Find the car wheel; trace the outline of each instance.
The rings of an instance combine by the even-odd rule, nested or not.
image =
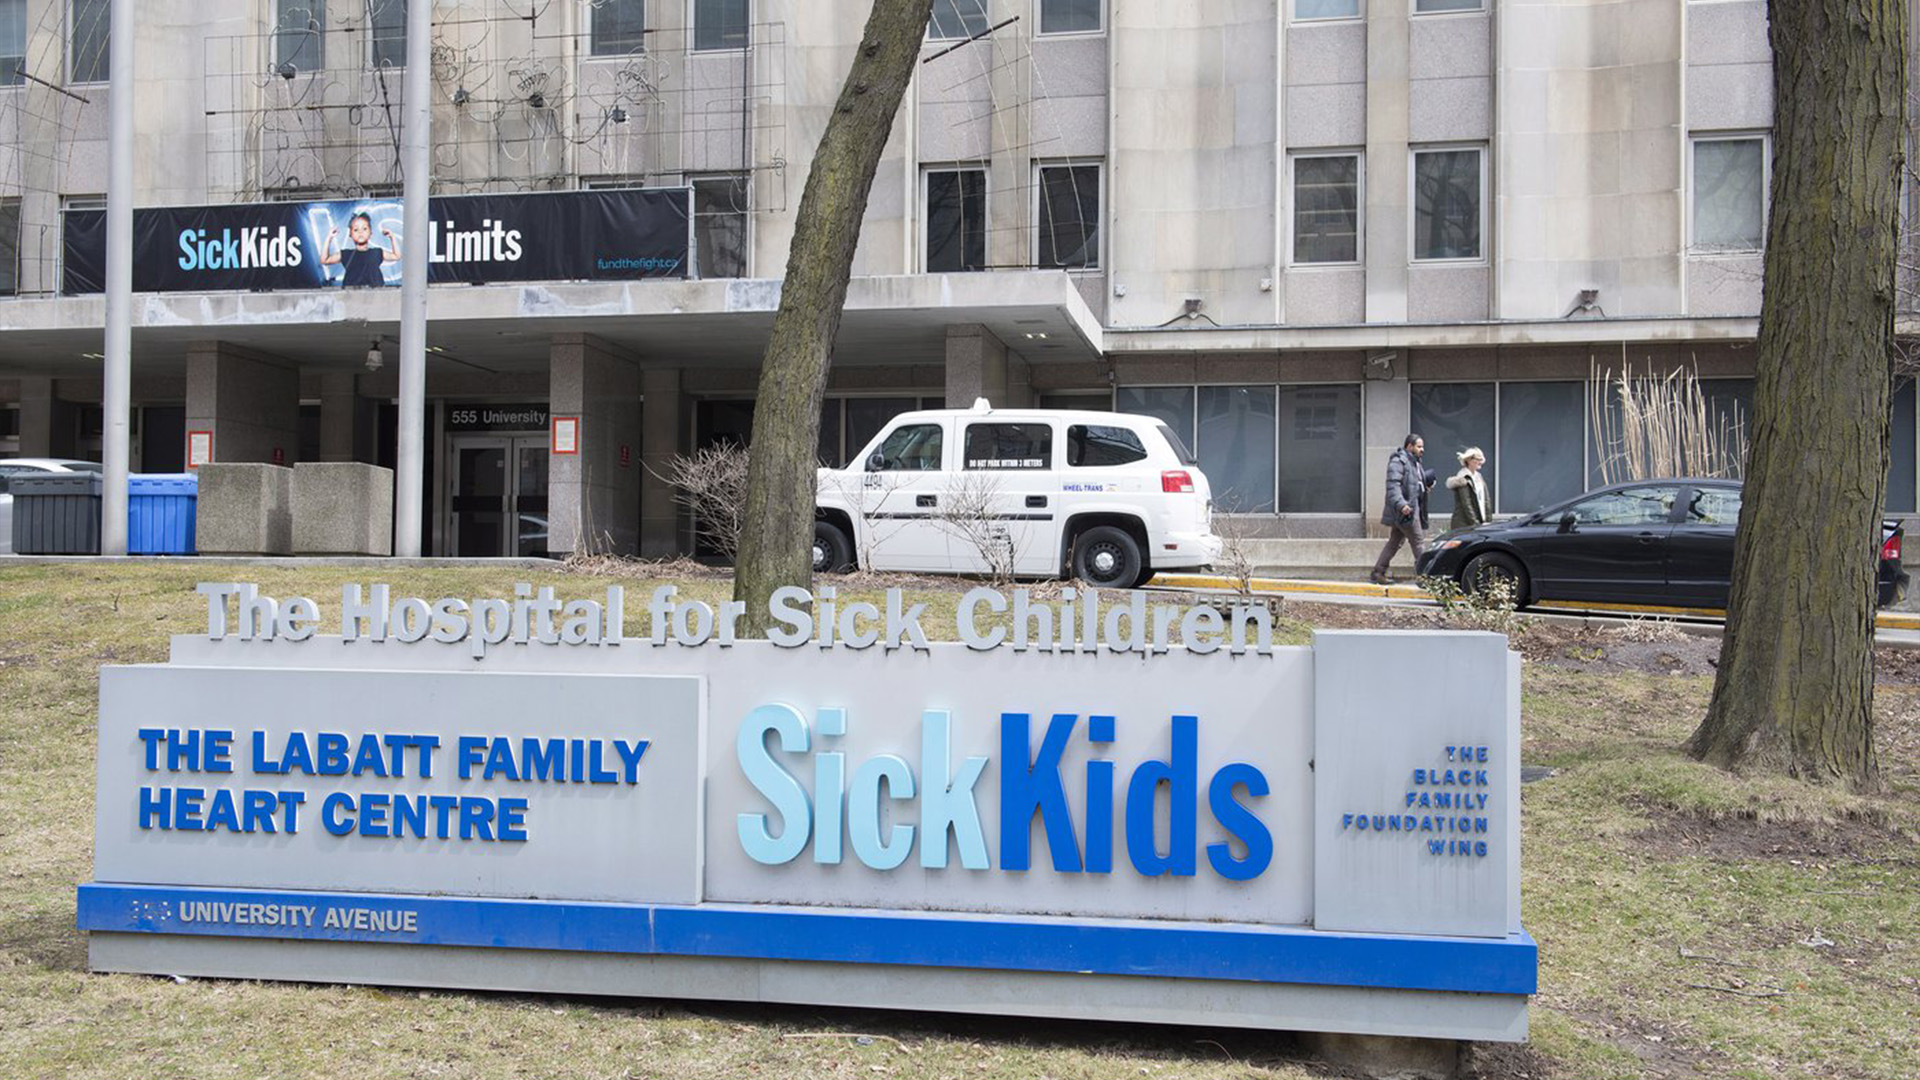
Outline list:
[[[1490,552],[1475,557],[1467,563],[1460,577],[1466,591],[1476,593],[1488,584],[1498,581],[1505,581],[1511,589],[1516,608],[1525,607],[1531,599],[1528,595],[1528,578],[1525,570],[1518,561],[1509,555],[1497,552]]]
[[[853,561],[851,540],[841,528],[829,521],[816,521],[812,546],[812,569],[814,573],[845,573],[852,569]]]
[[[1097,526],[1081,534],[1075,541],[1071,566],[1074,577],[1091,585],[1104,588],[1128,588],[1140,579],[1145,566],[1137,544],[1127,532],[1113,526]]]
[[[1142,570],[1136,579],[1133,587],[1138,588],[1142,587],[1149,583],[1155,576],[1155,571],[1150,568]]]

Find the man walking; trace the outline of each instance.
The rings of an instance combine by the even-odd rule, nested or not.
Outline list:
[[[1425,546],[1418,516],[1426,472],[1421,460],[1424,452],[1424,441],[1419,434],[1407,434],[1401,448],[1390,457],[1386,472],[1386,492],[1381,523],[1389,528],[1389,535],[1370,575],[1370,580],[1377,584],[1388,584],[1393,580],[1388,573],[1389,565],[1404,541],[1411,549],[1416,564]]]

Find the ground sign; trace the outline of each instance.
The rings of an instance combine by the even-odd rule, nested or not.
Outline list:
[[[95,970],[888,1007],[1500,1040],[1523,1039],[1537,951],[1519,925],[1519,661],[1498,634],[1322,631],[1310,647],[1274,647],[1265,608],[1187,608],[1087,592],[1045,602],[982,588],[965,595],[949,628],[895,590],[875,606],[785,589],[774,597],[772,641],[735,640],[741,607],[684,601],[669,587],[633,595],[653,634],[627,637],[629,596],[618,586],[586,598],[521,587],[510,598],[424,598],[350,584],[337,598],[267,597],[248,584],[206,584],[207,633],[174,638],[170,663],[102,669],[95,872],[77,902]],[[342,619],[341,637],[314,634],[322,615]]]

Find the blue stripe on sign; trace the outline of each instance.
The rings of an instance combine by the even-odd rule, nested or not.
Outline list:
[[[717,904],[678,906],[93,884],[78,889],[78,925],[81,930],[482,947],[1123,975],[1528,995],[1537,989],[1537,946],[1525,932],[1498,939],[1320,932],[1309,929],[1238,924],[1002,916]],[[412,911],[415,930],[388,928]]]

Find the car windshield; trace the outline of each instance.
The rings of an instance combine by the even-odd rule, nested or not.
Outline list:
[[[1678,488],[1663,486],[1649,486],[1623,489],[1592,496],[1570,506],[1563,516],[1571,516],[1579,525],[1635,525],[1663,523],[1669,520],[1678,492]]]
[[[75,472],[104,472],[104,467],[101,463],[76,461],[63,463],[66,469]]]

